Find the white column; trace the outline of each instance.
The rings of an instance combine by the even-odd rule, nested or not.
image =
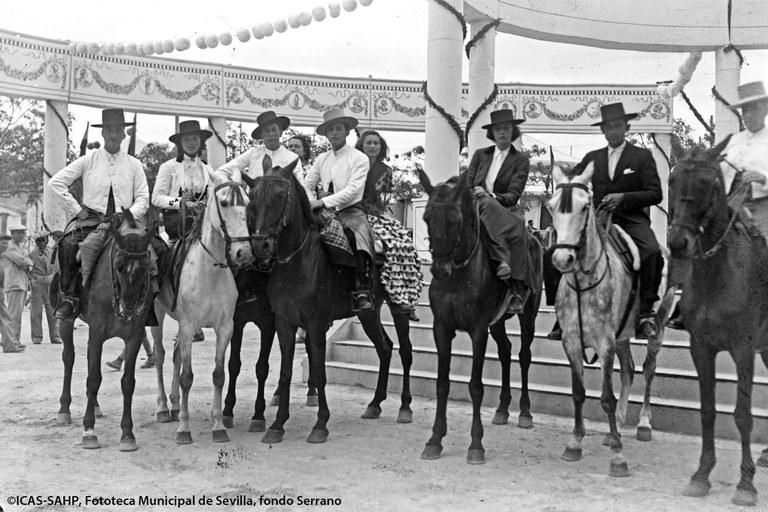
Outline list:
[[[427,83],[428,91],[433,100],[460,123],[461,80],[463,44],[461,25],[452,13],[435,2],[429,1],[428,13]],[[458,174],[458,159],[461,142],[453,129],[438,111],[427,105],[425,133],[425,170],[434,183],[445,181],[450,177]],[[461,13],[463,9],[463,0],[446,0]]]
[[[52,175],[63,169],[66,165],[68,138],[67,128],[57,116],[57,112],[66,123],[68,119],[68,103],[60,101],[46,101],[44,144],[44,169]],[[48,176],[44,173],[43,180],[44,186],[42,211],[46,224],[51,231],[63,230],[68,220],[78,212],[67,211],[65,203],[47,190]]]
[[[222,144],[219,138],[226,142],[226,119],[223,117],[213,117],[209,119],[209,129],[215,133],[206,141],[208,163],[214,170],[226,163],[226,146]]]
[[[469,84],[468,107],[470,117],[493,90],[495,79],[495,45],[496,31],[495,27],[487,31],[483,37],[475,45],[470,51],[469,64]],[[469,155],[473,154],[475,150],[490,144],[485,135],[485,130],[481,130],[481,126],[488,123],[490,119],[489,113],[493,108],[492,104],[483,110],[470,128],[468,139]],[[488,17],[484,16],[481,18],[469,20],[470,30],[470,38],[474,37],[483,27],[493,20]]]
[[[670,169],[664,154],[669,158],[671,157],[671,134],[667,133],[655,133],[655,137],[658,147],[656,145],[652,146],[652,152],[657,168],[658,173],[661,183],[663,199],[659,206],[668,212],[668,185]],[[666,247],[667,224],[668,220],[666,216],[659,208],[651,207],[651,225],[658,242],[661,247]]]
[[[715,87],[730,104],[738,100],[738,86],[740,82],[740,73],[739,58],[735,51],[725,53],[722,49],[716,51],[715,61],[716,65]],[[716,142],[720,141],[730,134],[738,133],[739,129],[738,116],[719,101],[715,99],[715,134]]]

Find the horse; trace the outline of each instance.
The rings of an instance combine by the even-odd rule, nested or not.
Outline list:
[[[724,350],[729,352],[737,367],[737,394],[734,418],[741,438],[742,454],[740,468],[742,474],[731,502],[738,505],[756,505],[757,491],[753,484],[755,468],[750,451],[750,440],[752,427],[751,394],[756,350],[760,353],[763,363],[768,367],[768,269],[768,250],[762,237],[741,221],[740,210],[750,186],[735,187],[732,199],[733,209],[729,208],[723,177],[718,164],[719,154],[727,144],[727,138],[710,150],[695,147],[675,166],[669,180],[671,225],[667,244],[673,257],[690,261],[690,272],[683,281],[680,308],[684,324],[690,333],[690,350],[698,376],[701,403],[702,447],[699,466],[683,492],[685,496],[704,497],[710,489],[709,475],[716,462],[714,446],[716,362],[717,353]]]
[[[482,444],[483,430],[480,414],[483,396],[482,374],[489,330],[498,347],[498,356],[502,370],[502,382],[499,405],[493,419],[493,424],[506,424],[509,416],[508,408],[511,401],[510,382],[511,344],[506,334],[505,320],[511,317],[505,312],[499,317],[499,310],[506,307],[507,285],[496,277],[486,248],[482,240],[479,213],[470,188],[463,175],[457,182],[443,183],[433,187],[423,170],[419,178],[429,197],[424,216],[428,228],[433,274],[429,290],[430,306],[433,313],[433,332],[438,358],[438,371],[436,387],[437,407],[432,433],[421,455],[422,459],[431,460],[439,458],[442,452],[442,439],[447,433],[446,410],[450,384],[449,378],[452,341],[458,329],[468,332],[472,340],[472,368],[469,387],[473,408],[470,445],[467,455],[467,463],[480,464],[485,463],[485,451]],[[522,312],[518,314],[521,330],[521,346],[519,357],[522,384],[519,408],[518,427],[533,428],[528,389],[528,372],[531,361],[531,345],[534,338],[535,322],[541,298],[541,286],[528,295]],[[535,238],[529,236],[528,242],[537,282],[542,283],[542,248]]]
[[[101,360],[104,341],[114,337],[121,337],[126,343],[125,363],[121,385],[123,396],[123,411],[121,421],[120,451],[136,451],[138,447],[133,433],[132,400],[135,384],[135,363],[144,333],[145,318],[151,306],[150,259],[148,248],[152,237],[152,230],[146,230],[136,222],[130,210],[125,209],[121,216],[113,216],[110,222],[109,235],[81,297],[82,310],[80,316],[88,325],[88,350],[87,403],[83,421],[82,448],[87,449],[97,449],[101,446],[95,433],[95,417],[101,417],[97,396],[102,379]],[[71,381],[75,355],[73,336],[74,320],[61,320],[60,333],[63,343],[62,360],[64,364],[64,377],[57,422],[61,424],[71,424]],[[58,278],[54,278],[51,287],[51,297],[59,297]]]
[[[585,395],[583,376],[583,363],[599,361],[602,372],[601,406],[608,416],[610,431],[603,443],[611,447],[613,453],[608,474],[613,477],[629,477],[628,464],[622,452],[621,437],[617,429],[617,420],[623,425],[626,421],[629,394],[634,374],[634,365],[630,349],[630,338],[634,332],[639,296],[637,292],[639,261],[639,253],[632,239],[619,227],[614,225],[615,232],[625,243],[632,256],[632,268],[626,271],[618,248],[608,240],[609,232],[598,222],[589,185],[593,174],[591,162],[581,174],[567,179],[559,167],[553,166],[554,193],[548,204],[558,238],[552,255],[553,263],[564,275],[558,288],[555,310],[562,332],[563,346],[571,367],[575,425],[572,437],[561,458],[569,462],[581,460],[582,440],[585,434],[582,412]],[[650,441],[652,437],[650,399],[651,386],[655,373],[657,355],[662,345],[663,329],[658,336],[649,339],[644,363],[645,389],[636,436],[639,440]],[[613,361],[617,354],[620,364],[621,389],[618,404],[613,392],[612,381]],[[669,310],[668,303],[673,296],[668,294],[657,313],[656,324],[663,326]],[[587,349],[595,351],[592,361],[587,360]]]
[[[306,193],[292,173],[297,161],[283,168],[265,169],[265,175],[249,182],[252,186],[251,200],[248,206],[248,223],[257,264],[271,269],[267,287],[268,298],[276,317],[276,325],[281,351],[281,367],[279,383],[279,406],[276,418],[261,440],[266,443],[280,443],[284,434],[284,425],[289,416],[289,394],[297,326],[306,329],[310,369],[310,382],[317,387],[318,397],[317,421],[307,439],[311,443],[326,442],[329,434],[327,424],[330,415],[325,393],[326,331],[331,320],[352,317],[350,294],[354,281],[353,268],[336,266],[332,263],[320,238],[319,222],[311,210]],[[386,398],[393,344],[381,325],[380,308],[386,296],[383,286],[374,278],[375,310],[357,313],[364,330],[373,343],[380,361],[376,390],[362,417],[368,419],[380,418],[382,403]],[[412,422],[411,399],[409,380],[412,355],[407,312],[394,310],[393,315],[400,346],[400,354],[403,367],[403,384],[397,421],[402,424]]]
[[[179,385],[181,389],[181,406],[178,414],[179,424],[176,434],[176,444],[189,444],[193,442],[190,430],[188,401],[193,379],[192,366],[192,337],[200,327],[212,326],[216,334],[215,368],[212,374],[214,393],[211,415],[213,421],[211,438],[215,442],[228,442],[229,438],[222,417],[222,394],[225,377],[224,362],[227,347],[233,332],[233,320],[238,294],[232,269],[249,265],[253,258],[246,223],[247,195],[236,174],[232,181],[225,181],[211,173],[208,188],[206,206],[200,229],[189,248],[181,269],[175,307],[171,279],[165,279],[155,302],[155,310],[160,326],[166,313],[179,322],[179,330],[173,353],[174,367],[171,398],[173,409],[178,411]],[[165,354],[162,338],[162,327],[154,327],[155,350],[158,392],[157,403],[157,421],[168,422],[174,419],[169,410],[164,386],[163,369]]]

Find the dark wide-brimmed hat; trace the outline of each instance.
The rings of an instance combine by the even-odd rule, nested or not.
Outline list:
[[[761,102],[768,102],[768,95],[766,92],[763,82],[757,81],[741,85],[738,87],[739,101],[733,103],[728,107],[731,109],[737,109],[749,104]]]
[[[600,107],[601,121],[591,124],[591,126],[599,126],[605,123],[616,120],[621,119],[628,121],[639,116],[637,113],[626,114],[622,103],[611,103],[613,104],[603,105]]]
[[[513,125],[517,125],[525,122],[525,119],[516,119],[512,110],[510,109],[501,109],[490,113],[491,122],[488,124],[482,126],[481,128],[486,130],[490,129],[494,126],[505,123],[512,123]]]
[[[316,133],[325,137],[328,127],[332,124],[342,122],[345,126],[347,130],[353,130],[358,124],[358,120],[352,116],[347,116],[344,110],[340,108],[330,109],[323,114],[323,122],[316,128]]]
[[[273,111],[265,111],[257,117],[257,122],[258,126],[254,129],[251,135],[253,139],[262,139],[262,129],[272,124],[277,124],[281,131],[285,131],[290,125],[290,119],[285,116],[279,116]]]
[[[202,143],[213,135],[211,131],[205,129],[201,129],[198,121],[194,120],[187,121],[184,121],[179,124],[178,132],[168,138],[172,143],[177,144],[181,142],[181,138],[186,135],[198,135]]]
[[[132,126],[136,123],[130,122],[126,122],[123,109],[106,109],[102,111],[102,124],[95,124],[91,125],[92,127],[119,126]]]

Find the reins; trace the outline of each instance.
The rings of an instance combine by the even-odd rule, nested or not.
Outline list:
[[[225,244],[225,262],[221,262],[208,248],[203,241],[201,236],[199,242],[202,247],[211,257],[214,261],[214,266],[221,268],[228,268],[236,270],[244,266],[238,265],[232,262],[230,254],[231,246],[233,242],[250,242],[251,236],[231,237],[228,232],[226,222],[222,215],[218,199],[216,193],[220,190],[226,187],[238,190],[243,188],[239,182],[229,181],[220,184],[215,187],[212,199],[215,202],[220,225]]]
[[[137,306],[132,309],[127,309],[120,300],[119,292],[120,288],[115,271],[115,265],[112,257],[110,254],[110,267],[113,289],[113,295],[112,300],[113,310],[117,316],[126,320],[130,321],[141,315],[144,311],[148,303],[147,298],[150,288],[151,275],[148,270],[144,284],[143,299],[139,301]],[[110,242],[116,251],[122,254],[135,258],[145,257],[148,256],[148,249],[141,252],[135,251],[131,251],[121,248],[114,238]]]

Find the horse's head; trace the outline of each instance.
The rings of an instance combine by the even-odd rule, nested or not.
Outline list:
[[[672,256],[676,258],[693,258],[701,247],[696,241],[700,235],[708,230],[719,209],[725,208],[725,187],[718,160],[719,155],[727,144],[729,137],[710,150],[698,145],[686,152],[670,173],[669,188],[670,223],[668,239],[668,243]]]
[[[589,187],[594,168],[593,163],[590,162],[581,174],[570,177],[566,177],[561,169],[555,165],[552,169],[553,182],[555,186],[553,195],[548,204],[552,217],[552,223],[557,235],[557,242],[552,257],[554,266],[564,273],[573,271],[579,256],[579,252],[583,249],[585,243],[586,229],[592,207],[592,196]]]
[[[208,193],[208,199],[204,219],[204,223],[221,235],[225,243],[225,251],[227,263],[231,267],[240,267],[250,264],[253,258],[246,220],[246,209],[248,202],[248,197],[244,187],[241,183],[241,177],[240,172],[236,170],[230,181],[226,181],[215,174],[211,174]]]
[[[469,257],[474,239],[462,235],[468,232],[468,228],[473,229],[477,221],[474,217],[472,194],[464,176],[457,178],[452,178],[446,182],[433,187],[424,187],[430,194],[423,218],[427,225],[432,261],[432,274],[438,279],[446,279],[450,277],[457,265],[456,258],[458,253],[463,250],[462,255]]]
[[[114,243],[111,253],[113,286],[115,295],[115,311],[118,315],[131,318],[143,311],[149,289],[150,277],[150,258],[148,250],[152,237],[153,229],[145,229],[136,222],[130,210],[123,209],[122,220],[116,215],[112,222],[112,232]]]

